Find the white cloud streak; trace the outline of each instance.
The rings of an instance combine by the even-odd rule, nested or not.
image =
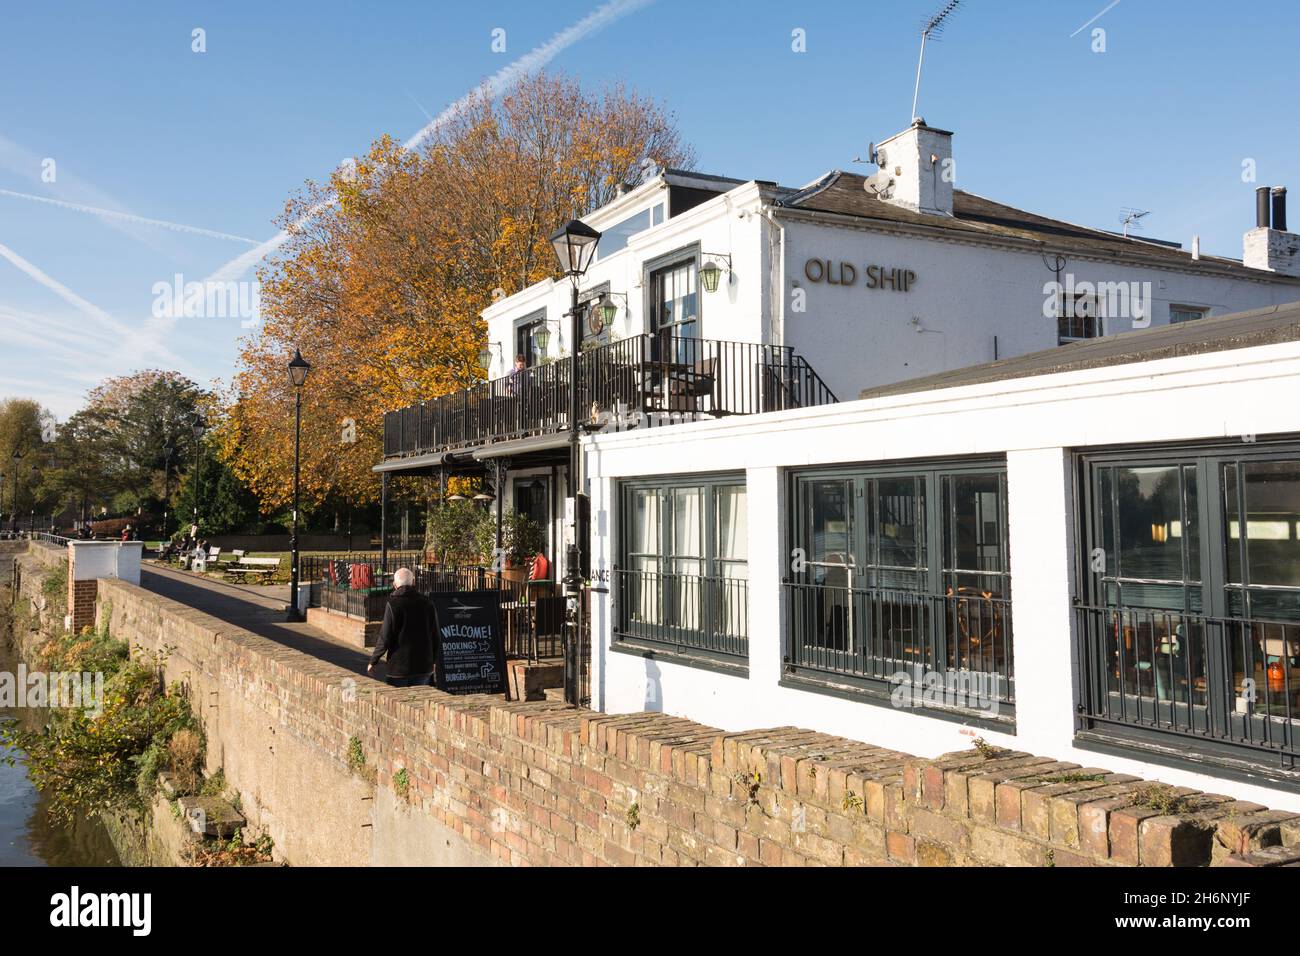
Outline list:
[[[499,70],[470,92],[453,103],[406,141],[405,148],[412,149],[422,144],[453,119],[460,115],[478,98],[483,96],[496,97],[520,78],[541,69],[567,48],[632,13],[651,4],[655,0],[612,0],[597,8],[581,20],[554,35],[550,39]],[[237,280],[287,240],[289,232],[284,231],[226,263],[210,276],[208,281],[225,282]],[[302,225],[336,201],[331,199],[316,205],[295,223],[295,227]]]
[[[213,230],[168,221],[149,218],[130,213],[92,206],[0,188],[0,195],[46,204],[73,211],[90,214],[105,219],[112,219],[144,225],[153,226],[179,232],[238,242],[257,246],[257,240]]]
[[[86,300],[5,245],[0,243],[0,257],[8,261],[16,268],[88,317],[120,336],[120,348],[155,355],[178,367],[181,363],[179,358],[158,342],[120,322],[99,307]]]

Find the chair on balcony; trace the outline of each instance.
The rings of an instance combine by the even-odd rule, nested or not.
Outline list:
[[[706,404],[705,399],[712,399],[717,379],[716,372],[717,361],[714,357],[696,360],[688,366],[669,366],[665,376],[667,388],[667,407],[669,411],[708,412],[721,413],[716,411],[714,402],[710,401]]]

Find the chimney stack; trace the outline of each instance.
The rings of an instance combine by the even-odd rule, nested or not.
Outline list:
[[[1247,267],[1300,278],[1300,235],[1287,231],[1286,212],[1286,188],[1261,186],[1256,189],[1256,226],[1243,236],[1243,262]]]
[[[952,132],[926,126],[924,119],[918,119],[906,130],[878,144],[875,157],[880,169],[868,182],[877,196],[884,201],[924,214],[952,216],[954,181],[952,159]]]
[[[1255,190],[1256,200],[1256,228],[1270,228],[1271,223],[1270,212],[1270,186],[1260,186]]]

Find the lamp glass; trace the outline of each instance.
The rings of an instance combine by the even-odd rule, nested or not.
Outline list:
[[[699,273],[700,282],[706,292],[712,293],[717,290],[721,273],[720,267],[714,261],[709,261],[702,266]]]
[[[568,275],[579,276],[585,273],[594,257],[601,233],[577,219],[568,222],[551,236],[551,242],[555,251],[561,270]]]
[[[600,305],[600,310],[604,325],[609,325],[613,323],[617,316],[617,304],[609,297],[607,296],[602,298]]]
[[[485,346],[478,355],[479,363],[484,369],[489,369],[492,361],[492,354],[490,346]]]
[[[296,388],[303,387],[311,367],[309,363],[302,357],[300,350],[296,349],[294,358],[288,363],[288,368],[292,384]]]
[[[542,356],[546,356],[549,343],[550,333],[544,326],[534,333],[532,338],[537,350]]]

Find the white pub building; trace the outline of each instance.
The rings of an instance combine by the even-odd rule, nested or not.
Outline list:
[[[387,414],[382,474],[475,475],[490,479],[499,507],[532,515],[542,527],[553,579],[563,578],[574,486],[590,498],[590,521],[579,521],[591,646],[589,703],[603,712],[661,710],[731,730],[795,724],[928,756],[969,747],[971,727],[994,744],[1115,769],[1300,810],[1300,308],[1300,236],[1286,231],[1286,190],[1261,188],[1241,261],[1049,219],[953,187],[952,134],[919,122],[874,148],[875,175],[834,171],[801,188],[665,169],[582,218],[601,238],[577,288],[583,329],[574,371],[569,279],[543,281],[486,309],[490,363],[483,385]],[[568,443],[574,386],[582,429],[580,481],[569,482]]]

